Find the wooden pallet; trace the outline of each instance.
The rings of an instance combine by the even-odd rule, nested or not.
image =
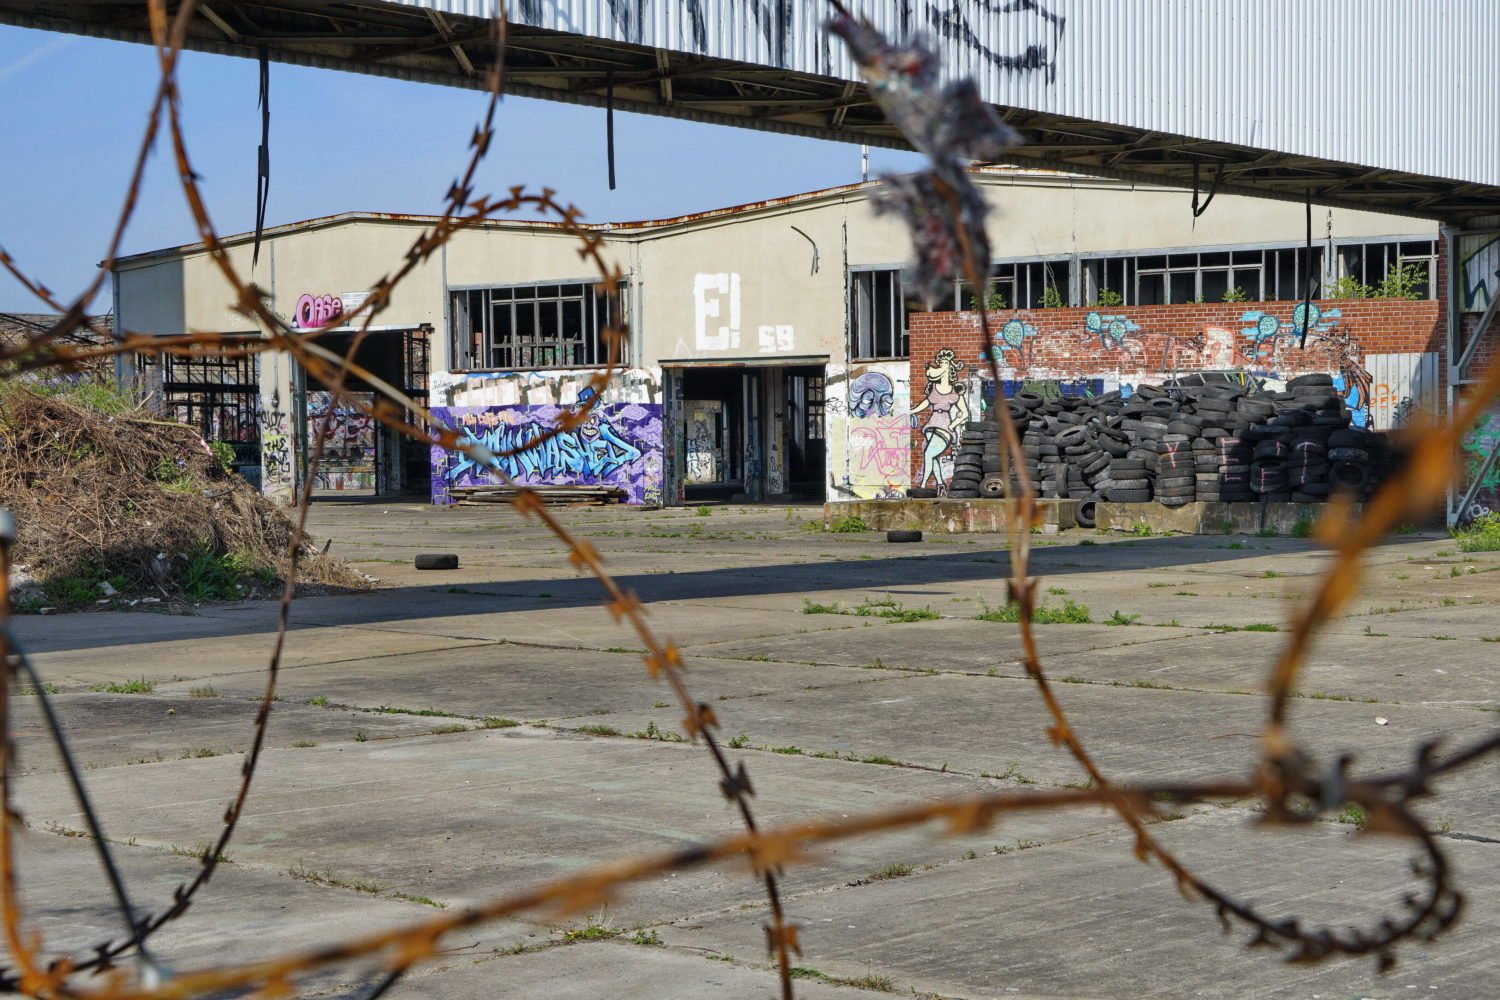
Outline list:
[[[524,488],[536,495],[544,503],[550,505],[602,505],[624,503],[628,495],[622,488],[610,486],[566,485],[538,485]],[[523,488],[506,486],[451,487],[449,491],[459,506],[472,506],[510,503]]]

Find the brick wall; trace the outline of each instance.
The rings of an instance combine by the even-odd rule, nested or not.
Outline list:
[[[1289,376],[1303,370],[1321,370],[1334,355],[1359,360],[1369,353],[1445,352],[1443,321],[1438,300],[1322,300],[1312,303],[1320,316],[1310,329],[1306,349],[1298,346],[1292,311],[1300,304],[1287,302],[1021,310],[993,314],[991,343],[999,349],[1006,378],[1080,378],[1105,373],[1169,376],[1183,371],[1238,369]],[[936,312],[910,315],[910,356],[914,365],[929,363],[939,349],[952,349],[965,362],[983,359],[978,313]],[[1262,316],[1276,321],[1275,328],[1259,326]]]
[[[915,313],[909,319],[913,407],[921,404],[929,389],[924,373],[941,351],[950,350],[963,366],[954,381],[966,388],[972,411],[981,397],[993,395],[985,350],[995,351],[1008,395],[1026,383],[1059,383],[1059,391],[1070,392],[1069,382],[1089,381],[1095,389],[1158,383],[1175,375],[1203,371],[1236,371],[1279,380],[1314,371],[1343,376],[1352,393],[1366,369],[1366,355],[1438,353],[1438,372],[1446,371],[1443,310],[1441,301],[1318,300],[1304,347],[1299,342],[1295,302],[1230,303],[1005,311],[991,316],[991,337],[983,338],[977,313]],[[927,461],[929,409],[912,422],[913,485],[932,485]],[[1443,390],[1439,385],[1435,404],[1441,408]]]

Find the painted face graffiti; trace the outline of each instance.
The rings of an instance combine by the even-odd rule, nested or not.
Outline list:
[[[852,417],[863,418],[874,416],[885,417],[891,414],[894,401],[894,387],[888,376],[878,372],[866,372],[855,379],[850,386],[849,412]]]

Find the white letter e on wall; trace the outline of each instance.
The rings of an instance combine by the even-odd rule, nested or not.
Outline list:
[[[736,273],[721,273],[698,273],[694,279],[695,346],[698,351],[719,351],[739,348],[740,334],[740,276]],[[721,300],[727,294],[729,301],[728,325],[718,325],[711,335],[708,320],[721,317]]]

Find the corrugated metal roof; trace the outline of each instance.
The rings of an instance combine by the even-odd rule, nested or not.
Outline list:
[[[850,7],[893,36],[918,28],[938,37],[949,68],[975,78],[988,101],[1005,106],[1342,162],[1489,185],[1500,184],[1500,124],[1490,104],[1500,89],[1500,64],[1492,48],[1500,34],[1500,3],[1491,0],[950,0],[855,0]],[[656,48],[855,80],[853,65],[821,27],[829,9],[826,0],[506,0],[510,18],[531,26]],[[398,5],[472,16],[494,16],[498,0],[390,0]]]

